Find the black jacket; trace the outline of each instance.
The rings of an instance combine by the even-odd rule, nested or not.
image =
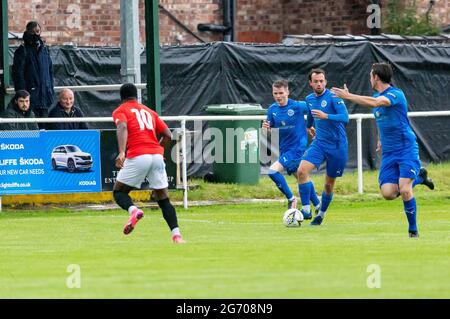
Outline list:
[[[32,110],[39,108],[42,109],[49,109],[54,102],[54,91],[53,66],[48,49],[41,40],[33,43],[31,35],[25,32],[23,36],[24,42],[14,53],[12,72],[12,77],[16,91],[21,90],[27,90],[30,94],[30,106]]]
[[[58,102],[54,107],[50,109],[48,118],[67,118],[80,117],[84,117],[84,115],[80,108],[78,108],[74,104],[70,112],[71,113],[66,113],[62,106]],[[73,130],[88,129],[87,123],[83,122],[65,122],[61,123],[47,123],[46,129],[51,130]]]
[[[11,100],[6,109],[0,115],[0,117],[5,118],[35,118],[35,114],[31,111],[31,107],[27,112],[22,112],[14,102],[14,100]],[[38,124],[36,122],[32,123],[4,123],[0,124],[0,130],[39,130]]]

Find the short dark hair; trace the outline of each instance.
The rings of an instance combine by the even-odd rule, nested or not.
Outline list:
[[[283,87],[289,89],[289,85],[288,81],[284,79],[282,79],[274,81],[272,86],[276,88],[281,88]]]
[[[372,72],[373,76],[377,75],[382,82],[385,83],[389,84],[391,81],[393,75],[393,71],[391,65],[387,63],[374,63],[372,66]]]
[[[309,81],[313,80],[312,79],[312,74],[316,73],[317,74],[323,74],[325,78],[326,76],[325,71],[319,68],[315,68],[313,69],[309,72],[308,77]]]
[[[19,90],[15,93],[14,100],[16,101],[20,98],[25,98],[31,95],[30,94],[28,91],[24,90]]]
[[[34,29],[35,27],[39,26],[39,28],[41,28],[40,24],[36,21],[29,21],[26,26],[26,31],[31,33]]]
[[[137,99],[137,89],[135,85],[131,83],[125,83],[127,84],[123,84],[120,89],[120,96],[122,101],[129,99]]]

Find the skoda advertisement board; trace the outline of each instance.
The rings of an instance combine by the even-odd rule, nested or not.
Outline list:
[[[100,158],[100,135],[98,131],[82,130],[78,131],[0,131],[0,195],[15,194],[67,193],[78,192],[101,192],[101,180],[100,175],[101,171]]]

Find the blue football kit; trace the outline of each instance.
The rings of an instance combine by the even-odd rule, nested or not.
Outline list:
[[[304,115],[307,115],[308,127],[312,126],[313,119],[305,102],[288,99],[288,103],[283,107],[275,103],[270,106],[267,113],[267,119],[271,128],[275,128],[279,130],[279,147],[280,155],[278,161],[284,168],[289,175],[296,172],[297,170],[308,142]],[[275,170],[269,169],[269,176],[280,190],[284,194],[288,200],[288,208],[296,208],[296,204],[297,200],[290,189],[285,179],[281,173]],[[309,189],[308,202],[311,201],[315,207],[321,203],[315,192],[313,185]]]
[[[284,106],[279,106],[276,102],[269,107],[267,114],[267,120],[270,124],[270,128],[277,128],[279,131],[279,149],[280,153],[279,162],[286,170],[288,174],[296,172],[308,142],[304,115],[308,115],[309,126],[311,125],[313,120],[308,108],[305,102],[288,99],[288,103]]]
[[[345,127],[349,119],[347,110],[344,101],[332,94],[330,90],[325,89],[323,93],[318,96],[314,93],[307,96],[305,100],[310,111],[319,110],[327,114],[327,119],[314,118],[316,133],[316,137],[304,154],[302,159],[313,164],[318,168],[326,160],[326,173],[328,177],[335,178],[342,176],[348,159],[348,145]],[[311,180],[298,186],[302,204],[302,213],[305,219],[312,219],[308,198],[310,197],[310,191],[314,186]],[[323,190],[321,204],[317,215],[310,225],[320,225],[329,206],[333,197],[333,193],[328,194]]]
[[[386,183],[398,184],[399,178],[410,178],[414,179],[419,173],[420,169],[419,150],[415,134],[411,128],[407,115],[408,108],[405,94],[399,89],[391,86],[381,93],[375,92],[374,97],[384,96],[389,99],[391,105],[387,107],[378,107],[373,109],[373,111],[379,131],[382,150],[382,161],[380,169],[379,180],[380,186]]]
[[[319,110],[328,114],[328,119],[323,119],[315,118],[316,137],[304,154],[302,159],[314,164],[318,169],[325,160],[327,163],[326,171],[328,176],[334,178],[342,176],[348,159],[348,144],[345,127],[349,119],[347,109],[343,100],[333,95],[330,90],[326,89],[323,94],[317,97],[314,93],[307,96],[305,100],[310,110]]]
[[[379,132],[382,151],[382,159],[379,176],[379,181],[380,187],[385,183],[399,184],[399,178],[407,178],[414,179],[413,186],[423,183],[423,177],[420,175],[421,165],[419,157],[419,149],[416,137],[412,129],[407,115],[408,109],[408,104],[405,96],[402,90],[389,85],[387,89],[382,92],[377,92],[372,96],[376,97],[383,96],[389,99],[391,105],[386,107],[377,107],[372,110],[375,117]],[[416,220],[417,208],[415,197],[408,200],[403,200],[405,213],[408,221],[410,237],[418,237],[418,232]]]

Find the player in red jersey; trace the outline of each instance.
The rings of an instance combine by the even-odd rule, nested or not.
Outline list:
[[[129,192],[134,189],[139,189],[146,178],[148,179],[150,188],[154,190],[157,202],[172,233],[172,239],[174,243],[184,243],[178,225],[176,211],[169,199],[168,192],[168,182],[163,155],[165,145],[171,138],[171,133],[164,121],[159,118],[158,113],[137,102],[137,89],[134,84],[128,83],[121,86],[120,93],[122,104],[111,114],[117,127],[117,134],[119,153],[116,159],[116,167],[120,169],[113,190],[114,199],[119,206],[130,213],[130,217],[124,227],[124,235],[131,233],[140,219],[144,216],[144,212],[133,204]],[[161,134],[162,138],[159,142],[156,134]]]

